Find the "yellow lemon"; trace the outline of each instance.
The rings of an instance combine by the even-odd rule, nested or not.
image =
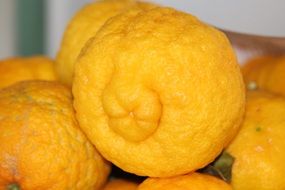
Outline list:
[[[82,128],[104,157],[126,171],[139,175],[157,177],[165,177],[188,173],[204,166],[215,159],[215,158],[235,135],[239,128],[244,112],[245,97],[244,86],[241,73],[231,46],[224,34],[198,20],[194,16],[168,8],[155,8],[147,11],[131,10],[110,20],[87,46],[76,63],[73,90],[75,100],[74,104],[77,112],[77,117]]]
[[[92,37],[93,37],[103,24],[110,18],[118,14],[131,7],[136,7],[144,9],[152,7],[151,4],[137,2],[134,0],[103,0],[99,1],[96,1],[86,5],[78,12],[70,22],[65,32],[60,49],[57,55],[56,62],[56,70],[59,76],[59,79],[66,84],[71,85],[73,76],[74,68],[74,63],[85,43]]]
[[[249,89],[252,89],[252,87],[261,89],[269,91],[277,94],[284,95],[285,95],[285,61],[285,56],[266,56],[264,57],[259,57],[254,59],[250,61],[245,65],[243,70],[245,81]]]
[[[232,185],[235,190],[278,190],[285,189],[285,154],[284,150],[285,144],[284,138],[285,132],[285,122],[284,118],[285,114],[285,100],[284,98],[262,92],[257,91],[248,93],[246,108],[246,115],[240,131],[238,135],[230,145],[227,150],[235,159],[232,170]]]
[[[19,57],[11,58],[3,60],[0,61],[0,88],[6,87],[13,84],[21,81],[30,80],[44,80],[53,81],[57,79],[54,68],[54,62],[48,58],[41,56],[36,56],[32,57],[23,58],[25,57]]]
[[[219,179],[212,176],[206,175],[204,174],[195,173],[191,174],[169,178],[150,178],[146,180],[139,186],[138,190],[232,190],[232,187],[226,183]]]
[[[91,190],[100,189],[105,182],[110,169],[109,165],[99,154],[80,129],[77,123],[72,105],[72,96],[69,88],[55,82],[28,81],[19,83],[0,90],[0,190],[36,190],[40,189],[47,190]]]

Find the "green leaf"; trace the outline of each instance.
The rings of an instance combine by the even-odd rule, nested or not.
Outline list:
[[[232,166],[234,162],[234,157],[232,156],[228,153],[224,151],[215,161],[200,171],[202,171],[202,173],[206,173],[220,178],[225,181],[229,183],[231,182],[232,172]]]
[[[7,186],[7,190],[21,190],[20,186],[18,184],[14,183],[15,184],[11,184]]]

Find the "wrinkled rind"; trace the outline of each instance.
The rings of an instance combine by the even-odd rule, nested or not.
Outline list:
[[[233,51],[225,35],[203,23],[193,16],[167,8],[157,8],[147,11],[131,10],[108,21],[90,42],[76,63],[73,91],[75,99],[74,104],[80,124],[87,135],[96,146],[103,156],[124,170],[141,176],[167,177],[187,173],[203,167],[212,161],[232,139],[236,135],[244,113],[245,92],[242,76]],[[161,103],[161,110],[158,115],[158,127],[151,127],[151,133],[138,140],[127,125],[118,132],[108,122],[115,116],[109,113],[111,109],[118,115],[130,112],[146,102],[141,100],[150,91],[155,92],[157,101],[153,104],[147,104],[146,109],[151,105],[158,107]],[[146,118],[140,114],[136,117]],[[112,97],[107,101],[103,99]],[[104,94],[107,90],[109,95]],[[131,135],[136,138],[127,137]],[[111,104],[110,100],[114,100]]]
[[[0,90],[0,187],[4,189],[11,183],[18,183],[22,189],[37,189],[60,190],[64,189],[77,190],[90,190],[99,189],[105,182],[109,172],[110,168],[109,164],[102,158],[78,127],[72,105],[72,97],[69,89],[62,85],[52,82],[42,82],[37,81],[18,83],[10,87]]]

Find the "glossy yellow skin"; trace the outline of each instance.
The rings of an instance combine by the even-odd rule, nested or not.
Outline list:
[[[121,179],[116,179],[112,180],[105,185],[105,187],[101,190],[136,190],[138,185],[138,184],[134,182]]]
[[[265,57],[261,57],[254,59],[250,61],[244,66],[243,71],[246,84],[248,85],[253,82],[257,84],[257,88],[269,91],[277,94],[284,95],[285,95],[285,56],[267,56]]]
[[[11,85],[17,82],[28,80],[42,80],[53,81],[57,80],[54,67],[54,61],[42,56],[36,56],[34,57],[29,57],[25,58],[23,57],[19,57],[11,58],[3,60],[0,61],[0,88],[3,88]]]
[[[9,190],[8,185],[16,184],[22,190],[36,190],[40,189],[49,190],[93,190],[100,189],[107,177],[109,172],[109,164],[106,163],[78,127],[72,106],[72,97],[69,89],[63,85],[53,82],[22,82],[0,90],[0,190]]]
[[[247,99],[245,120],[239,133],[227,150],[235,159],[235,160],[232,170],[232,185],[235,190],[281,190],[285,189],[285,154],[284,150],[285,144],[284,138],[285,134],[285,122],[284,118],[285,114],[285,100],[284,98],[262,92],[249,92]]]
[[[87,41],[96,34],[96,33],[105,22],[112,17],[132,7],[136,7],[144,9],[147,8],[151,8],[153,5],[145,3],[139,3],[134,0],[99,0],[86,5],[73,17],[65,31],[62,41],[60,49],[57,55],[56,62],[56,70],[59,76],[60,81],[66,84],[71,86],[73,78],[74,66],[76,59]]]
[[[105,158],[126,171],[144,176],[165,177],[188,173],[204,166],[213,160],[236,134],[244,114],[245,92],[241,73],[231,46],[224,34],[201,22],[193,16],[168,8],[157,8],[147,11],[132,10],[114,18],[103,27],[93,40],[87,46],[76,64],[73,91],[77,116],[81,127]]]
[[[139,187],[138,190],[232,190],[232,187],[228,184],[221,180],[215,177],[207,175],[196,173],[192,173],[194,174],[183,175],[185,176],[179,176],[171,178],[149,178],[142,183]]]

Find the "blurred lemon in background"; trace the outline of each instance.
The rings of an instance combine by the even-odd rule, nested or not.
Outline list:
[[[27,58],[21,57],[11,58],[3,60],[0,60],[0,88],[6,87],[20,81],[31,80],[43,80],[52,81],[57,80],[57,77],[55,73],[54,65],[54,61],[46,57],[40,56],[37,56],[33,57],[25,57]]]
[[[251,60],[244,66],[243,70],[245,81],[249,89],[250,88],[257,88],[269,91],[277,94],[284,95],[285,95],[285,56],[266,56],[262,57],[259,57]]]

